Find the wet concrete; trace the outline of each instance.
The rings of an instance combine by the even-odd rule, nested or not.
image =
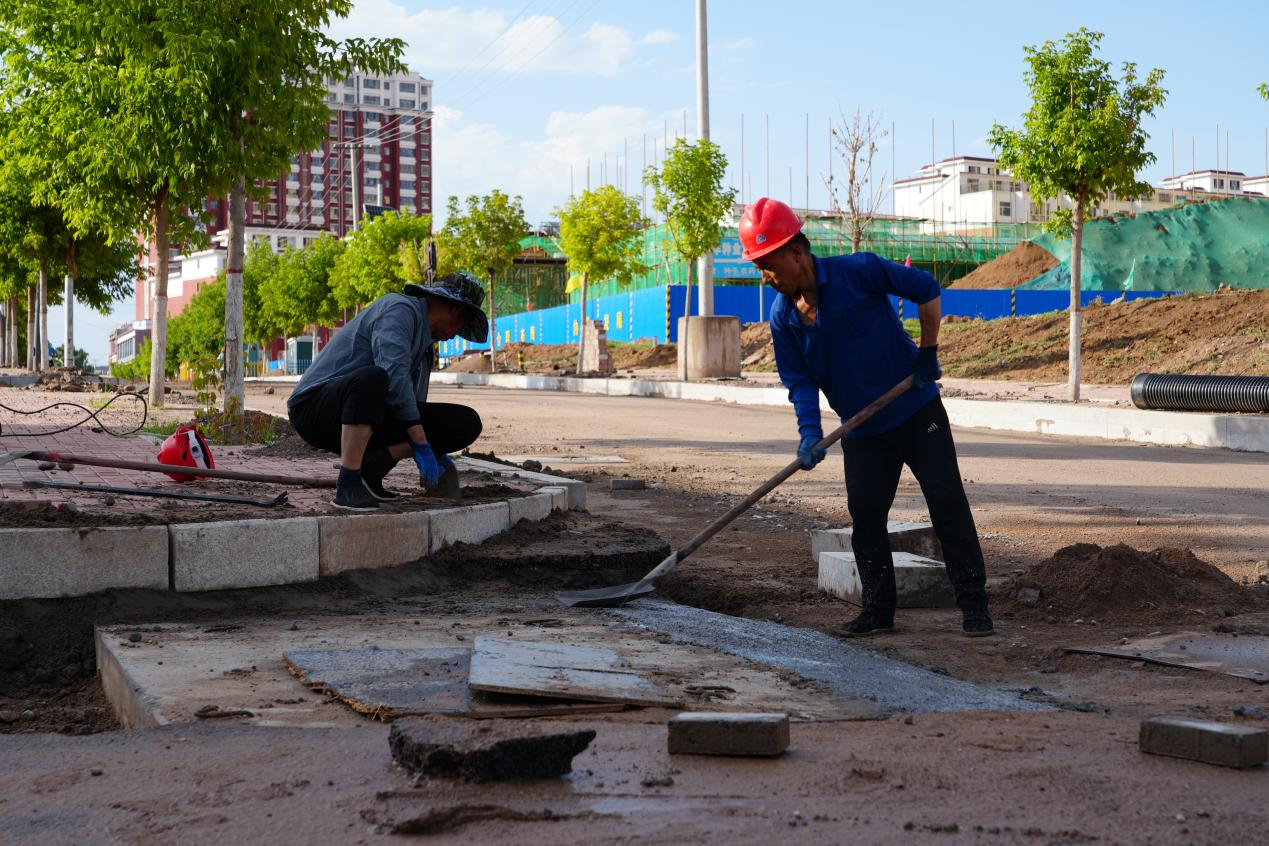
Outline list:
[[[734,617],[654,599],[643,599],[607,613],[622,620],[666,635],[676,642],[698,645],[783,669],[820,684],[833,693],[868,700],[895,711],[940,712],[995,710],[1034,710],[1048,707],[1021,699],[1015,692],[960,680],[884,656],[866,648],[811,630],[794,628],[767,621]],[[872,645],[879,645],[885,641],[876,638]]]

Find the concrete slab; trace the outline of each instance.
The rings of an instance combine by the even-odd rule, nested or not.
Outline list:
[[[430,511],[430,538],[429,551],[434,552],[457,543],[477,544],[508,529],[510,511],[506,501]]]
[[[543,490],[529,496],[508,498],[507,502],[509,514],[508,521],[510,526],[515,526],[521,519],[535,522],[545,519],[555,510],[553,492],[547,492]]]
[[[1142,721],[1139,734],[1139,749],[1144,753],[1182,758],[1222,766],[1237,768],[1259,767],[1269,761],[1269,731],[1263,728],[1208,721],[1179,716],[1157,716]]]
[[[541,594],[500,597],[498,607],[522,607],[522,612],[491,611],[473,599],[466,605],[451,599],[411,614],[399,611],[295,620],[290,617],[224,619],[210,632],[208,624],[128,625],[97,630],[98,662],[104,678],[117,679],[106,687],[113,711],[129,726],[199,722],[198,711],[248,712],[229,721],[271,726],[320,727],[361,724],[368,718],[342,703],[312,691],[288,669],[283,654],[306,650],[355,649],[407,650],[470,647],[478,636],[513,637],[545,642],[593,644],[617,650],[631,670],[645,674],[674,695],[684,697],[695,710],[786,711],[799,721],[875,718],[881,711],[874,703],[827,693],[764,663],[696,645],[665,643],[664,637],[585,609],[565,609]],[[140,643],[129,642],[127,635],[139,629],[145,633]],[[550,614],[551,629],[539,625]]]
[[[904,552],[893,552],[896,587],[897,606],[901,608],[939,608],[955,606],[954,594],[943,563],[938,561]],[[854,554],[850,552],[825,552],[820,555],[818,585],[820,590],[857,605],[862,605],[862,586]]]
[[[169,586],[168,561],[168,529],[164,526],[142,527],[5,529],[0,534],[0,600],[72,596],[119,588],[148,588],[164,590]]]
[[[297,517],[271,520],[250,520],[170,525],[172,588],[180,592],[265,586],[317,580],[319,573],[319,540],[318,517]]]
[[[939,561],[943,560],[941,545],[930,522],[889,521],[887,527],[891,551],[896,552],[906,552]],[[822,552],[852,552],[852,527],[810,531],[812,559],[818,563]]]
[[[335,575],[348,570],[375,569],[395,566],[415,561],[427,555],[430,548],[430,525],[428,512],[406,512],[397,514],[331,515],[318,517],[319,553],[319,575],[323,577]]]
[[[615,478],[610,481],[610,490],[615,492],[618,491],[640,491],[646,489],[646,483],[644,479],[638,478]]]

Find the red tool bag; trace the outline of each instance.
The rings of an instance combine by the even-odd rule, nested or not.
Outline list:
[[[214,469],[214,460],[208,443],[194,425],[181,427],[164,441],[158,454],[158,461],[163,464],[208,469]],[[208,478],[201,476],[167,473],[169,477],[178,482],[188,482]]]

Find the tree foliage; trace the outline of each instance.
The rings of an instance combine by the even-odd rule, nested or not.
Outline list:
[[[333,295],[333,305],[340,307],[355,307],[365,305],[388,293],[401,291],[405,283],[419,281],[417,256],[424,251],[427,240],[431,235],[432,221],[429,215],[416,215],[408,211],[385,213],[373,219],[366,219],[334,262],[330,275],[330,283]]]
[[[461,210],[457,196],[448,197],[446,223],[438,236],[440,259],[440,272],[465,271],[479,278],[490,280],[498,273],[508,270],[521,251],[520,242],[529,231],[520,196],[511,197],[495,188],[490,194],[483,196],[468,195]]]
[[[170,320],[168,330],[168,343],[165,359],[167,372],[174,372],[182,362],[186,363],[203,360],[214,360],[224,346],[224,318],[225,280],[223,272],[216,280],[201,287],[181,312]]]
[[[675,250],[690,266],[697,259],[710,253],[720,245],[722,238],[722,220],[731,211],[735,198],[735,190],[722,187],[728,161],[718,146],[707,140],[700,140],[694,143],[680,138],[666,153],[660,169],[650,165],[645,169],[645,180],[653,189],[653,208],[664,216]]]
[[[256,240],[247,247],[242,276],[244,309],[244,340],[249,343],[266,344],[281,333],[281,328],[276,318],[264,305],[261,292],[279,270],[280,258],[272,249],[266,240]]]
[[[1103,35],[1083,28],[1059,41],[1025,48],[1028,68],[1024,75],[1032,97],[1032,106],[1024,116],[1024,129],[1015,130],[996,123],[988,137],[1002,166],[1027,183],[1032,197],[1043,202],[1065,194],[1081,207],[1084,220],[1112,193],[1125,199],[1150,193],[1151,184],[1138,178],[1138,173],[1157,158],[1145,148],[1148,138],[1142,120],[1162,105],[1167,93],[1161,86],[1165,71],[1153,69],[1141,80],[1134,63],[1124,63],[1119,81],[1112,75],[1110,65],[1096,55]],[[1065,209],[1046,224],[1051,231],[1067,235],[1077,223]]]
[[[279,258],[276,271],[264,280],[259,290],[261,306],[284,336],[301,334],[308,326],[333,323],[340,312],[331,283],[332,272],[339,258],[345,251],[345,243],[323,232],[314,242],[299,249],[288,249]]]
[[[611,279],[622,285],[628,284],[634,276],[644,271],[641,247],[637,236],[644,223],[637,200],[624,194],[612,185],[604,185],[596,189],[585,191],[579,196],[572,198],[556,212],[560,219],[559,247],[567,257],[570,274],[583,274],[596,281]]]

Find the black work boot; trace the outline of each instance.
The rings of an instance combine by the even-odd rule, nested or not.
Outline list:
[[[985,609],[963,612],[963,633],[969,637],[986,637],[994,634],[994,627],[993,622],[988,611]]]
[[[331,503],[334,507],[343,510],[362,512],[368,512],[377,510],[379,506],[378,501],[367,489],[360,471],[341,468],[337,481],[336,494]]]
[[[387,449],[367,449],[363,458],[361,472],[363,487],[378,501],[392,501],[400,499],[400,495],[385,488],[382,481],[395,466],[396,462],[391,456]]]
[[[869,636],[881,632],[893,631],[893,616],[883,616],[881,612],[865,608],[856,618],[840,627],[837,631],[838,636],[848,638]]]

